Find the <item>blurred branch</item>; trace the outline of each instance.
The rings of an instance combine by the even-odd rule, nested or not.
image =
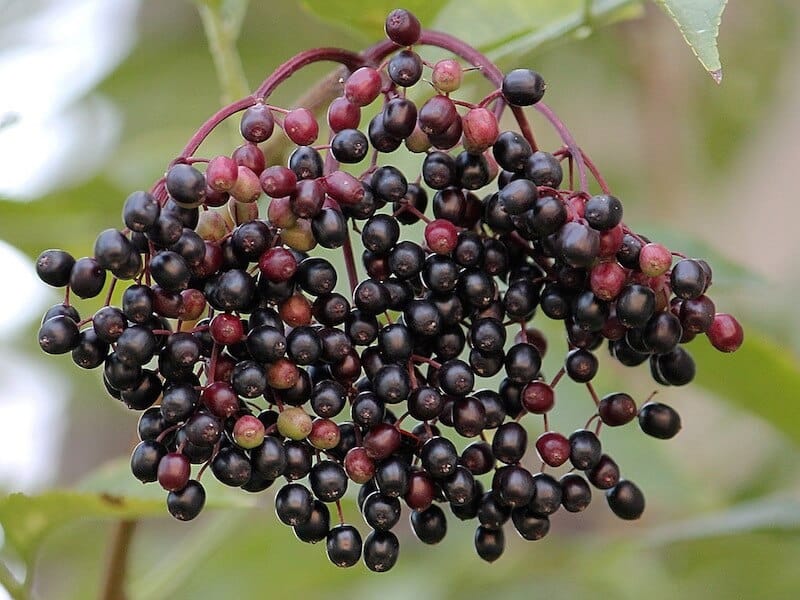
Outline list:
[[[222,105],[229,104],[248,95],[250,90],[236,45],[242,23],[247,10],[248,0],[229,0],[225,2],[209,2],[201,0],[197,0],[198,9],[204,28],[222,92]]]
[[[4,562],[0,561],[0,583],[12,599],[17,600],[27,600],[29,597],[24,583],[18,582],[8,567]]]
[[[122,520],[117,523],[114,531],[110,556],[106,572],[101,596],[101,600],[122,600],[126,599],[125,588],[125,581],[127,572],[128,554],[137,523],[135,520]]]

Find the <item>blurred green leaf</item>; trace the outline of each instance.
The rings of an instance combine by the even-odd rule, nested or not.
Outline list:
[[[30,563],[43,539],[56,528],[78,519],[93,518],[134,519],[147,516],[166,516],[166,493],[157,484],[143,485],[131,475],[128,459],[116,459],[102,466],[71,490],[54,490],[38,495],[13,494],[0,501],[0,520],[7,540],[25,561]],[[242,494],[240,490],[224,486],[209,476],[203,480],[208,496],[206,508],[251,507],[255,501],[255,496]]]
[[[164,501],[124,497],[106,493],[93,493],[63,490],[54,490],[40,495],[30,496],[20,493],[12,494],[0,501],[0,519],[6,540],[27,563],[31,564],[39,545],[48,534],[58,527],[75,520],[87,518],[103,518],[132,519],[163,512],[164,508]]]
[[[199,5],[204,6],[217,12],[221,15],[223,22],[235,39],[237,37],[248,9],[249,0],[194,0]]]
[[[732,535],[765,530],[800,530],[800,500],[783,497],[781,498],[769,498],[741,504],[718,512],[681,522],[675,522],[655,529],[645,537],[646,542],[655,546],[710,537]]]
[[[494,61],[512,58],[572,35],[586,37],[594,27],[637,16],[641,13],[641,0],[563,0],[557,3],[550,0],[510,0],[503,3],[502,11],[495,0],[472,0],[466,8],[463,2],[452,2],[439,16],[433,27],[464,37],[471,44],[487,52]]]
[[[728,0],[656,0],[667,14],[673,19],[691,48],[701,63],[718,84],[722,79],[722,69],[717,44],[717,40],[722,14]]]
[[[707,242],[689,233],[673,228],[654,226],[650,223],[642,223],[640,227],[634,229],[654,242],[658,242],[675,251],[680,252],[690,258],[697,258],[706,260],[712,268],[713,274],[713,291],[722,288],[726,291],[733,290],[739,290],[743,287],[763,285],[765,281],[764,277],[729,258],[713,247]]]
[[[800,444],[800,413],[793,405],[797,391],[800,387],[800,362],[789,350],[760,335],[755,328],[748,329],[745,325],[745,342],[735,354],[727,354],[716,351],[705,339],[699,339],[688,346],[699,366],[696,381],[725,400],[764,419],[794,442]]]
[[[349,29],[354,27],[370,39],[377,40],[382,36],[386,16],[393,9],[398,8],[397,0],[374,0],[370,2],[362,2],[351,0],[303,0],[302,5],[308,10],[323,19]],[[407,0],[401,5],[416,15],[424,26],[432,22],[434,17],[447,3],[443,0]]]

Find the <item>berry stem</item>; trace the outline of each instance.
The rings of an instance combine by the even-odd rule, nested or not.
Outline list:
[[[598,169],[587,155],[581,150],[580,151],[582,159],[585,164],[597,181],[601,188],[604,193],[608,194],[610,193],[610,189],[607,183],[600,173]]]
[[[600,402],[599,398],[591,382],[587,382],[585,385],[591,396],[596,406],[599,406]]]
[[[110,285],[104,302],[104,306],[109,306],[116,286],[118,279],[117,277],[112,277]]]
[[[214,342],[209,363],[209,370],[207,374],[207,381],[212,384],[216,379],[216,370],[217,362],[220,350],[220,345],[216,342]]]
[[[588,189],[588,181],[586,173],[587,164],[586,163],[587,157],[578,146],[571,133],[565,125],[552,110],[544,102],[540,102],[533,106],[551,123],[561,137],[563,141],[568,148],[571,156],[574,158],[579,177],[580,185],[580,190],[586,192]]]
[[[565,374],[565,368],[563,367],[562,366],[554,377],[550,384],[550,388],[554,388]]]
[[[441,368],[441,364],[434,360],[420,355],[412,354],[411,360],[418,363],[424,363],[428,364],[437,369]]]
[[[520,132],[530,145],[533,151],[537,151],[539,149],[535,139],[533,131],[528,120],[524,114],[523,108],[515,106],[511,108],[512,113],[515,117],[520,128]]]
[[[195,133],[189,140],[179,156],[169,166],[183,162],[194,153],[209,134],[222,122],[229,117],[256,104],[256,96],[249,96],[224,107],[211,116]],[[163,184],[163,180],[159,180],[153,188],[154,194],[159,186]]]
[[[352,246],[349,234],[345,239],[343,246],[343,252],[346,270],[351,291],[353,294],[358,284],[358,278]]]
[[[328,61],[340,63],[352,70],[373,62],[368,56],[337,48],[318,48],[299,53],[281,65],[258,87],[254,94],[255,98],[265,99],[284,81],[300,69],[315,62]]]
[[[116,600],[127,597],[124,588],[127,571],[128,555],[137,524],[136,520],[120,520],[115,527],[111,544],[110,556],[104,575],[104,581],[100,598],[104,600]]]
[[[344,525],[344,519],[343,512],[340,500],[336,500],[335,504],[336,504],[339,521],[340,525]]]

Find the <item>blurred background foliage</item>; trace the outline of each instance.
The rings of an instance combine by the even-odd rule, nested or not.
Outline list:
[[[800,490],[797,461],[800,438],[800,322],[795,299],[800,291],[798,207],[794,201],[800,133],[800,9],[794,0],[734,3],[727,8],[719,40],[725,77],[718,87],[696,61],[670,19],[653,4],[627,0],[410,0],[404,3],[430,27],[450,32],[485,49],[504,68],[533,67],[548,80],[547,98],[626,204],[626,220],[634,229],[713,262],[717,308],[740,315],[747,331],[744,348],[733,356],[715,354],[703,339],[689,346],[700,367],[695,386],[662,390],[658,397],[681,412],[685,429],[669,444],[646,438],[634,427],[605,431],[604,444],[647,495],[648,509],[639,523],[620,523],[610,515],[600,494],[584,514],[554,517],[551,535],[534,545],[510,535],[504,558],[489,566],[474,556],[471,527],[451,518],[448,536],[439,547],[424,547],[401,528],[401,559],[394,571],[378,577],[360,566],[344,572],[327,563],[323,547],[302,545],[272,515],[271,492],[254,497],[212,485],[208,510],[189,526],[167,516],[162,491],[138,485],[128,472],[127,457],[135,437],[136,416],[105,396],[98,373],[78,371],[69,360],[46,360],[34,343],[39,314],[59,297],[31,280],[33,258],[44,248],[58,246],[81,256],[90,251],[96,232],[118,224],[122,199],[158,178],[200,122],[248,80],[251,89],[280,63],[303,48],[331,45],[358,49],[379,39],[383,17],[395,2],[338,0],[275,3],[211,0],[199,7],[185,0],[140,3],[135,0],[6,0],[0,6],[0,230],[3,288],[0,346],[0,475],[2,540],[0,578],[7,587],[27,579],[34,598],[91,598],[100,593],[112,530],[119,518],[138,518],[130,559],[127,593],[132,599],[243,597],[259,592],[280,597],[324,592],[327,597],[438,598],[518,597],[597,598],[796,598],[800,593]],[[643,400],[654,388],[646,372],[605,363],[598,387],[604,394],[622,386]],[[584,421],[586,397],[578,386],[561,386],[553,425],[567,431]],[[274,104],[289,106],[331,68],[323,64],[296,75],[274,96]],[[233,128],[214,134],[206,153],[227,152],[234,142]],[[203,27],[214,33],[216,63],[234,75],[220,86]],[[555,137],[536,115],[537,135],[546,149],[558,147]],[[486,89],[475,74],[463,94],[477,99]],[[724,2],[665,2],[678,10]],[[361,521],[353,502],[345,506],[348,519]],[[713,64],[713,51],[700,47],[704,65]],[[559,351],[549,353],[548,371],[556,369]],[[560,335],[551,327],[551,348]]]

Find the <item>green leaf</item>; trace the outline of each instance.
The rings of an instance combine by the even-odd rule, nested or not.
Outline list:
[[[696,382],[732,404],[759,416],[784,434],[795,443],[800,444],[800,412],[794,406],[796,390],[800,390],[800,362],[790,351],[758,333],[757,329],[745,327],[745,340],[741,348],[732,354],[719,353],[704,339],[699,339],[687,346],[698,365]]]
[[[106,493],[93,493],[64,490],[55,490],[38,495],[30,496],[20,493],[15,493],[0,500],[0,519],[6,540],[27,563],[31,564],[39,545],[51,531],[71,521],[87,518],[100,518],[133,519],[147,515],[157,514],[164,511],[164,501],[129,498]]]
[[[8,542],[29,565],[39,546],[49,533],[61,526],[79,519],[134,519],[150,516],[168,516],[166,509],[166,492],[156,484],[143,485],[130,474],[129,461],[124,458],[111,461],[98,469],[73,489],[67,490],[54,490],[34,496],[17,493],[0,500],[0,520]],[[211,477],[202,479],[208,495],[206,508],[251,507],[255,501],[255,496],[242,494],[240,490],[224,486]]]
[[[550,0],[508,0],[504,2],[502,10],[498,10],[498,2],[491,0],[472,0],[467,10],[462,2],[452,2],[440,15],[433,27],[460,36],[487,53],[492,60],[513,58],[569,36],[584,36],[589,34],[593,27],[639,15],[641,11],[641,0],[564,0],[557,2]]]
[[[728,0],[656,0],[677,25],[690,47],[704,67],[717,83],[721,82],[723,74],[717,44],[717,40],[722,14]]]
[[[679,522],[674,522],[652,530],[645,538],[647,543],[656,546],[711,537],[731,535],[767,530],[800,530],[800,501],[791,498],[781,497],[779,498],[763,498],[756,501],[741,504],[707,515]]]
[[[375,0],[368,2],[361,2],[350,0],[303,0],[302,4],[306,9],[323,19],[349,29],[354,28],[364,34],[368,39],[377,40],[383,36],[383,30],[386,17],[391,10],[396,8],[400,5],[409,10],[419,18],[425,28],[433,21],[433,17],[447,4],[444,0],[407,0],[399,4],[396,0]],[[464,10],[463,5],[459,10]]]

